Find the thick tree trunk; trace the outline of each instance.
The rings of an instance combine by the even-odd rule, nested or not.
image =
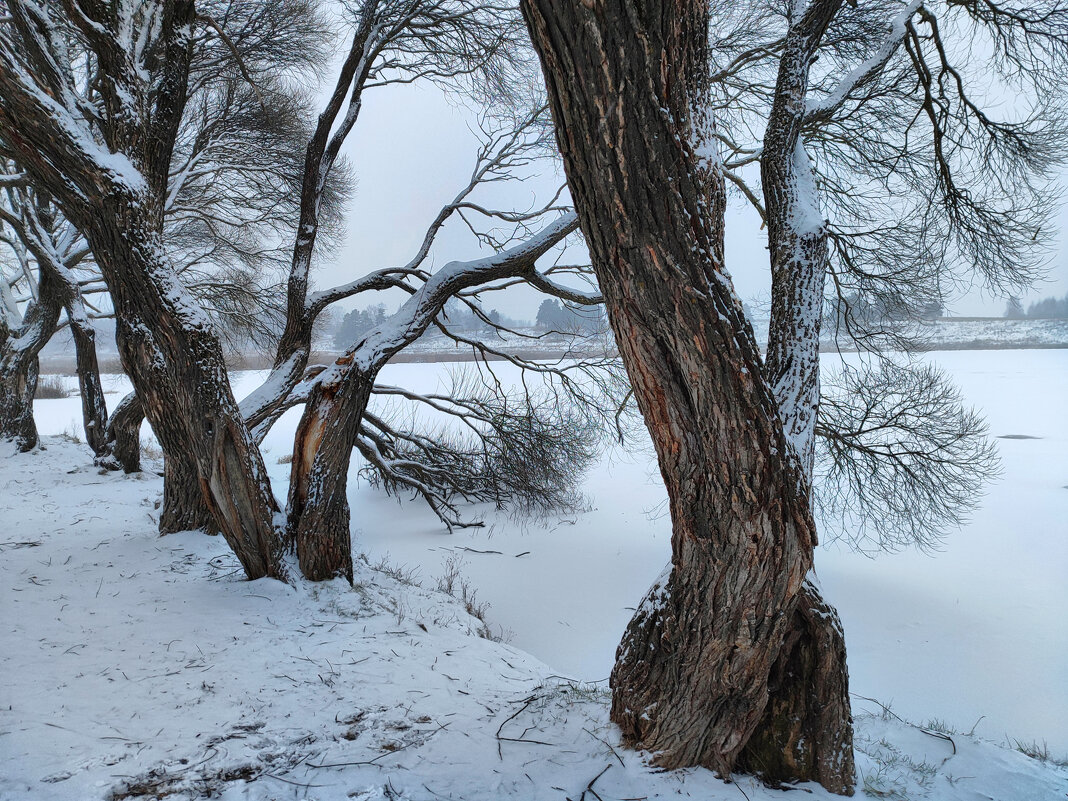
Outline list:
[[[112,195],[102,213],[83,227],[104,274],[116,308],[117,340],[123,364],[166,457],[186,460],[194,469],[204,502],[250,578],[283,577],[280,537],[274,526],[275,503],[260,454],[243,421],[231,391],[220,345],[204,315],[180,284],[167,259],[157,227],[145,216],[144,199]]]
[[[79,382],[84,430],[87,444],[98,458],[108,454],[108,418],[105,398],[101,382],[95,340],[95,331],[92,326],[76,319],[68,305],[68,316],[70,320],[76,355],[76,370]]]
[[[280,533],[274,526],[276,507],[262,459],[233,399],[219,342],[207,317],[181,284],[162,238],[163,211],[172,155],[187,98],[192,31],[197,12],[193,0],[162,3],[145,47],[127,51],[128,42],[114,32],[123,26],[115,9],[100,11],[106,23],[73,17],[96,51],[103,109],[99,126],[103,148],[84,131],[75,107],[56,115],[14,65],[0,64],[0,115],[7,129],[21,133],[12,146],[25,169],[54,195],[65,216],[85,236],[106,282],[116,311],[118,344],[122,362],[166,455],[184,455],[194,463],[204,499],[249,578],[284,577]]]
[[[165,457],[164,478],[164,496],[159,525],[160,535],[189,530],[202,530],[206,533],[214,535],[219,533],[218,524],[205,503],[198,476],[195,463],[187,459]]]
[[[778,658],[772,668],[769,684],[769,700],[762,720],[740,755],[737,765],[738,770],[759,774],[770,783],[794,781],[801,777],[816,781],[832,791],[849,795],[854,768],[851,713],[845,664],[846,652],[843,631],[836,611],[824,601],[814,585],[806,580],[802,588],[790,628]]]
[[[296,434],[290,484],[287,537],[295,546],[302,574],[312,580],[323,580],[343,575],[351,582],[353,575],[351,554],[350,513],[346,495],[348,469],[359,426],[369,400],[375,377],[356,370],[349,370],[340,382],[321,384],[312,391]]]
[[[108,420],[106,428],[106,452],[96,459],[97,464],[111,470],[122,469],[126,474],[141,471],[140,427],[144,418],[143,409],[134,391],[124,397],[116,407]]]
[[[729,775],[754,735],[782,737],[793,754],[808,747],[766,714],[773,672],[790,632],[815,538],[807,484],[790,453],[773,395],[763,380],[759,352],[722,263],[722,178],[704,169],[693,147],[691,109],[702,102],[700,75],[706,75],[707,10],[700,2],[637,4],[629,0],[583,4],[525,0],[521,5],[543,64],[561,152],[617,342],[655,446],[669,496],[673,528],[673,563],[643,602],[625,634],[612,675],[612,715],[628,744],[653,751],[655,763],[668,768],[702,764]],[[826,777],[830,790],[849,792],[852,773]],[[840,739],[849,722],[847,714],[825,735]],[[801,771],[791,779],[818,778]],[[793,763],[807,769],[807,762],[794,756]]]

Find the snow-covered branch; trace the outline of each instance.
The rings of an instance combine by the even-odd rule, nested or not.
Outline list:
[[[861,89],[879,78],[892,58],[902,45],[907,34],[907,23],[922,5],[923,0],[909,0],[891,22],[887,36],[873,54],[849,73],[824,96],[817,98],[809,98],[806,102],[804,120],[804,125],[810,125],[827,119],[845,104],[857,90]]]

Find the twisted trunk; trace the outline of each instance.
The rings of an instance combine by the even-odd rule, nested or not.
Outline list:
[[[96,54],[102,108],[99,126],[103,149],[84,125],[79,110],[58,105],[67,100],[61,93],[45,103],[36,84],[26,81],[24,65],[0,63],[0,114],[5,130],[19,132],[8,144],[28,173],[55,198],[65,217],[85,236],[110,292],[115,309],[120,357],[165,454],[191,460],[204,500],[249,578],[285,577],[280,558],[281,540],[272,517],[277,510],[260,454],[242,418],[230,387],[220,344],[207,317],[181,284],[162,240],[163,216],[172,156],[188,94],[192,34],[197,12],[193,0],[175,0],[162,4],[137,52],[126,49],[127,41],[111,33],[123,29],[118,10],[105,5],[98,8],[104,24],[75,13],[71,18]],[[30,45],[26,56],[47,66],[51,62]],[[19,43],[26,45],[38,41],[20,32]]]
[[[285,577],[280,560],[281,541],[272,516],[277,509],[260,454],[246,427],[231,391],[220,345],[206,317],[180,283],[166,256],[153,203],[143,196],[112,192],[97,215],[78,221],[91,246],[107,282],[116,311],[118,347],[125,371],[130,377],[144,412],[167,457],[188,464],[207,508],[251,580],[266,576]]]
[[[702,76],[707,75],[707,8],[700,2],[637,4],[629,0],[584,4],[526,0],[521,5],[544,69],[565,168],[622,357],[654,444],[669,497],[673,528],[672,564],[646,597],[624,635],[612,676],[612,716],[629,745],[650,750],[656,763],[668,769],[701,764],[727,774],[737,768],[748,743],[768,739],[785,752],[808,753],[787,721],[767,714],[769,698],[782,682],[773,671],[787,652],[815,539],[806,480],[790,453],[773,394],[763,380],[760,355],[722,262],[723,179],[697,157],[692,109],[703,105]],[[830,790],[850,792],[852,772],[831,770],[821,779]],[[794,758],[798,779],[814,779],[806,760]],[[849,721],[834,721],[836,733]]]
[[[771,784],[803,779],[816,781],[835,792],[850,795],[854,767],[851,713],[849,701],[844,634],[836,610],[825,602],[815,586],[807,580],[802,587],[789,629],[769,677],[769,699],[763,718],[740,755],[737,765],[738,770],[759,774]]]

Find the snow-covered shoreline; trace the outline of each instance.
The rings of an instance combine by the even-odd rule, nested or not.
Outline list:
[[[678,797],[718,799],[785,797],[744,778],[735,788],[702,771],[657,775],[620,747],[607,720],[607,697],[603,680],[630,610],[667,559],[669,524],[659,505],[663,494],[648,453],[613,454],[586,481],[587,510],[550,520],[519,521],[484,510],[487,528],[448,535],[421,502],[395,501],[354,481],[350,491],[356,549],[402,569],[391,576],[358,564],[358,587],[240,581],[222,540],[191,533],[159,538],[155,531],[162,482],[151,470],[137,477],[97,473],[85,447],[56,436],[81,424],[76,396],[36,404],[46,449],[23,455],[0,450],[0,586],[0,799],[110,799],[132,789],[176,791],[169,798],[194,798],[214,787],[225,798],[574,799],[609,764],[594,786],[604,799]],[[817,553],[818,576],[843,615],[853,691],[890,704],[894,713],[921,723],[937,718],[957,732],[972,728],[991,743],[953,734],[953,743],[888,718],[876,704],[856,698],[860,785],[913,798],[1018,800],[1064,798],[1068,774],[1003,747],[1037,740],[1059,758],[1065,755],[1065,563],[1068,504],[1062,460],[1068,440],[1063,401],[1068,395],[1068,352],[1044,351],[955,352],[937,357],[989,419],[1006,467],[972,524],[948,537],[941,555],[906,553],[871,560],[830,544]],[[462,572],[490,608],[490,628],[513,635],[504,647],[470,634],[480,627],[456,600],[432,591],[445,559],[463,556]],[[284,498],[295,409],[272,430],[263,449],[275,492]],[[389,366],[382,380],[430,392],[447,376],[447,366],[410,364]],[[104,377],[110,405],[128,388],[121,376]],[[238,396],[255,386],[258,373],[233,375]],[[414,572],[422,588],[396,580]]]
[[[341,580],[321,585],[240,580],[224,541],[192,532],[158,538],[153,528],[159,477],[100,474],[81,447],[63,438],[48,437],[43,450],[17,456],[7,444],[0,456],[0,514],[6,522],[0,571],[4,574],[0,723],[0,798],[44,801],[141,798],[304,799],[577,799],[594,779],[598,797],[735,799],[786,797],[743,776],[735,787],[700,769],[664,774],[646,767],[642,755],[623,749],[608,719],[605,686],[571,682],[517,649],[476,636],[477,622],[450,596],[401,582],[360,562],[353,589]],[[1023,800],[1053,799],[1068,788],[1068,772],[974,737],[912,727],[858,700],[857,738],[860,785],[876,797]],[[834,798],[817,786],[807,786],[812,798]]]
[[[982,350],[1068,348],[1068,320],[1054,319],[1016,320],[1000,318],[943,318],[909,326],[900,333],[923,343],[920,349],[925,352],[964,350]],[[534,329],[522,329],[527,337],[541,337],[535,339],[494,335],[486,340],[491,345],[525,359],[561,359],[603,355],[603,348],[596,342],[573,341],[560,334],[547,335]],[[474,362],[475,356],[470,347],[462,347],[442,337],[426,336],[393,357],[392,363]],[[69,334],[64,331],[41,353],[42,372],[73,375],[75,363]],[[111,330],[100,333],[99,344],[102,369],[106,372],[120,371],[119,362]],[[826,324],[821,335],[820,352],[825,353],[854,353],[857,347],[844,336],[836,343]],[[272,354],[249,354],[231,359],[242,369],[268,369],[273,361]],[[768,323],[767,319],[755,319],[754,330],[759,342],[766,342]],[[316,354],[313,360],[322,362],[341,355],[341,351],[325,349]]]

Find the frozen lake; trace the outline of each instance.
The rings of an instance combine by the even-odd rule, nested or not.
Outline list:
[[[870,559],[833,545],[819,548],[815,564],[827,598],[838,607],[846,630],[852,691],[890,703],[897,714],[918,722],[937,718],[960,730],[969,730],[981,716],[976,732],[993,740],[1047,741],[1055,755],[1068,753],[1068,446],[1068,350],[945,351],[927,356],[951,372],[967,400],[986,414],[993,437],[1027,436],[997,440],[1003,462],[1002,479],[989,486],[981,508],[967,526],[948,535],[939,554],[907,552]],[[663,507],[664,493],[650,452],[613,453],[589,475],[584,487],[590,509],[562,518],[519,522],[484,511],[487,527],[448,534],[422,501],[398,502],[353,480],[350,495],[356,551],[415,569],[431,587],[445,560],[458,552],[464,558],[463,571],[490,606],[489,621],[509,634],[511,643],[555,667],[561,674],[592,681],[608,677],[617,643],[633,607],[669,558],[670,524]],[[265,442],[265,455],[277,496],[284,498],[289,469],[277,460],[289,452],[298,414],[295,410],[282,419]],[[381,380],[421,391],[438,389],[450,365],[405,364],[386,367]],[[37,402],[39,424],[43,435],[80,430],[77,398]],[[235,375],[238,397],[255,386],[256,374]],[[109,388],[122,392],[126,380],[114,379]]]

